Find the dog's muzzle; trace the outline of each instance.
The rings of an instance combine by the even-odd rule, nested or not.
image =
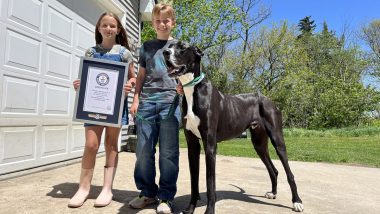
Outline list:
[[[181,75],[186,72],[187,66],[185,65],[177,65],[177,63],[173,61],[172,56],[173,58],[173,53],[171,49],[165,49],[163,52],[164,57],[166,65],[168,69],[168,73],[169,77],[174,78],[175,78]]]
[[[186,67],[186,65],[182,65],[176,66],[169,60],[165,60],[166,65],[168,69],[168,73],[169,77],[174,78],[178,77],[179,76],[185,72],[186,70],[187,65]]]

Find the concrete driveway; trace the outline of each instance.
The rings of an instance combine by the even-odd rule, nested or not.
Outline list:
[[[93,185],[89,198],[81,208],[73,209],[67,207],[68,199],[73,196],[77,188],[80,166],[79,162],[45,171],[34,173],[20,177],[8,179],[0,181],[0,213],[12,214],[17,213],[135,213],[143,214],[155,213],[155,206],[150,206],[143,210],[135,210],[128,207],[127,203],[139,194],[134,184],[133,171],[136,155],[132,153],[122,152],[119,158],[119,165],[114,184],[114,201],[108,206],[104,208],[94,208],[93,203],[102,187],[104,157],[98,158],[93,181]],[[289,162],[298,186],[299,195],[303,201],[305,209],[304,213],[321,214],[328,213],[357,214],[361,213],[370,214],[380,213],[380,169],[374,168],[319,163]],[[272,200],[262,197],[271,187],[268,174],[263,164],[259,159],[217,156],[217,180],[216,184],[217,192],[216,214],[237,214],[292,213],[291,193],[284,171],[280,162],[276,160],[274,163],[279,171],[278,192],[277,199]],[[186,206],[190,197],[190,179],[188,170],[187,149],[181,149],[180,163],[180,173],[178,181],[178,191],[174,203],[174,210],[176,214]],[[206,196],[204,155],[201,155],[201,168],[200,183],[201,199],[195,213],[204,213],[206,206]]]

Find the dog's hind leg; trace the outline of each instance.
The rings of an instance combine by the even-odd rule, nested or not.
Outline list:
[[[271,160],[270,157],[268,149],[268,137],[265,131],[261,126],[256,124],[255,122],[255,126],[250,128],[251,134],[251,140],[255,150],[262,161],[266,167],[271,180],[272,188],[271,192],[266,192],[265,197],[270,199],[274,199],[276,198],[277,190],[277,182],[278,172]]]
[[[192,214],[197,204],[197,202],[200,198],[199,191],[199,171],[200,151],[201,147],[200,146],[199,140],[191,131],[185,130],[185,135],[187,140],[188,152],[188,156],[190,172],[191,180],[191,198],[188,207],[181,213],[185,214]]]
[[[263,114],[263,118],[266,131],[276,151],[277,155],[278,155],[286,173],[288,182],[290,186],[292,194],[292,199],[294,210],[298,212],[302,212],[304,208],[303,209],[302,201],[298,195],[297,188],[295,181],[294,176],[290,168],[287,155],[285,143],[282,130],[282,119],[281,112],[277,108],[272,105],[268,105],[263,108],[264,113]]]

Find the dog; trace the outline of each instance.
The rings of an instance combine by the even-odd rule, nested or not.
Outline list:
[[[249,129],[251,134],[251,140],[254,148],[268,170],[272,185],[272,190],[266,193],[264,197],[275,200],[277,192],[277,180],[278,172],[271,160],[268,151],[268,137],[269,137],[280,159],[285,170],[292,194],[292,199],[294,211],[298,212],[302,212],[304,208],[297,191],[297,187],[289,165],[283,134],[282,125],[282,116],[281,112],[269,99],[262,95],[252,94],[226,95],[220,92],[205,78],[200,68],[200,64],[203,54],[200,49],[185,42],[179,41],[170,45],[163,53],[168,70],[168,75],[179,80],[183,86],[184,96],[182,103],[182,115],[185,135],[188,148],[188,156],[191,179],[191,198],[188,206],[182,213],[193,213],[197,203],[200,198],[199,191],[199,170],[200,146],[199,139],[202,139],[206,162],[207,199],[207,207],[205,213],[210,214],[215,213],[216,192],[215,189],[215,171],[217,143],[240,136],[242,132]]]

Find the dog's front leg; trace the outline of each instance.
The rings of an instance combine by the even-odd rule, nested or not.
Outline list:
[[[215,213],[216,193],[216,186],[215,182],[216,182],[215,176],[216,154],[217,145],[216,138],[215,134],[207,134],[207,138],[203,142],[205,151],[206,165],[206,173],[207,191],[207,195],[208,199],[207,206],[205,213],[206,214],[213,214]]]
[[[194,213],[195,208],[197,204],[197,202],[200,198],[199,193],[199,172],[200,150],[200,146],[198,137],[195,136],[191,131],[185,130],[185,134],[187,142],[188,150],[188,156],[190,172],[191,180],[191,199],[189,204],[187,208],[181,213],[186,214],[190,214]]]

